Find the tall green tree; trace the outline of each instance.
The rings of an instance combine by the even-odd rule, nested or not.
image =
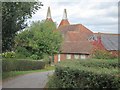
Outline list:
[[[41,2],[2,2],[2,50],[3,52],[7,51],[11,51],[13,46],[14,46],[14,39],[16,32],[21,30],[27,26],[27,23],[25,23],[28,18],[31,18],[34,13],[40,8],[41,8],[42,4]]]
[[[50,56],[58,52],[61,45],[62,39],[61,33],[57,30],[56,29],[56,24],[52,22],[46,21],[38,22],[40,21],[32,23],[30,27],[23,31],[19,33],[18,34],[15,39],[15,49],[17,53],[23,54],[27,56],[27,57],[34,56],[32,55],[39,57],[36,59],[41,59],[45,56],[43,55],[50,55]]]

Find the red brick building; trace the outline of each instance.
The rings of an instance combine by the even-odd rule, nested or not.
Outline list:
[[[63,17],[58,27],[58,29],[61,33],[64,39],[64,40],[61,46],[60,51],[58,54],[54,55],[54,62],[56,63],[63,60],[70,59],[85,59],[91,57],[91,55],[94,49],[96,48],[102,50],[106,50],[114,54],[119,55],[117,54],[118,48],[118,35],[110,34],[98,33],[94,33],[83,25],[81,24],[70,24],[68,19],[67,18],[67,12],[65,8],[63,15]],[[47,14],[47,19],[45,20],[53,21],[51,17],[50,8],[49,6]]]

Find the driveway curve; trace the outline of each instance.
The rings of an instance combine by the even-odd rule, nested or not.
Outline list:
[[[11,79],[3,82],[2,84],[2,88],[44,88],[48,80],[48,76],[53,74],[55,72],[53,71],[48,71],[44,72],[38,72],[22,75],[18,76]]]

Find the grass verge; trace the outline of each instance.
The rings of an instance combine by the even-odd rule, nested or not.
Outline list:
[[[20,75],[22,75],[36,72],[43,72],[53,70],[55,69],[54,66],[48,66],[44,69],[37,70],[23,71],[18,71],[4,72],[2,74],[2,78],[3,80],[13,77]]]

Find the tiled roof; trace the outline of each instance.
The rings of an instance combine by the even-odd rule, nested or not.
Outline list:
[[[75,24],[73,25],[69,25],[58,27],[58,31],[59,29],[62,33],[66,33],[68,31],[79,31],[81,33],[91,34],[94,33],[81,24]]]
[[[92,50],[92,44],[88,43],[90,42],[84,41],[77,42],[75,41],[72,42],[70,41],[71,42],[67,41],[63,43],[61,47],[61,52],[64,53],[77,53],[86,54],[90,54]]]
[[[61,52],[64,53],[75,53],[88,54],[93,53],[91,52],[95,49],[106,50],[117,50],[118,48],[118,42],[117,42],[118,40],[117,35],[120,36],[120,35],[116,34],[118,35],[114,34],[107,34],[101,33],[103,34],[99,33],[94,33],[81,24],[77,24],[73,25],[68,25],[59,27],[58,29],[62,34],[64,36],[64,40],[62,45],[61,48]]]
[[[66,33],[65,37],[65,41],[80,41],[81,37],[82,38],[79,32],[75,31],[70,31]]]
[[[59,29],[57,30],[61,30],[60,31],[63,35],[65,39],[65,40],[70,41],[68,40],[73,41],[77,41],[75,40],[79,41],[83,40],[87,40],[89,36],[90,36],[94,33],[81,24],[76,24],[74,25],[69,25],[57,28]]]
[[[61,26],[70,25],[69,21],[66,19],[64,21],[64,19],[60,22],[59,27]]]
[[[82,25],[80,24],[76,24],[74,25],[68,25],[61,27],[58,28],[58,30],[60,30],[64,37],[64,41],[61,47],[62,54],[63,53],[77,53],[86,54],[90,54],[92,50],[92,44],[87,40],[87,36],[88,37],[94,33]]]

